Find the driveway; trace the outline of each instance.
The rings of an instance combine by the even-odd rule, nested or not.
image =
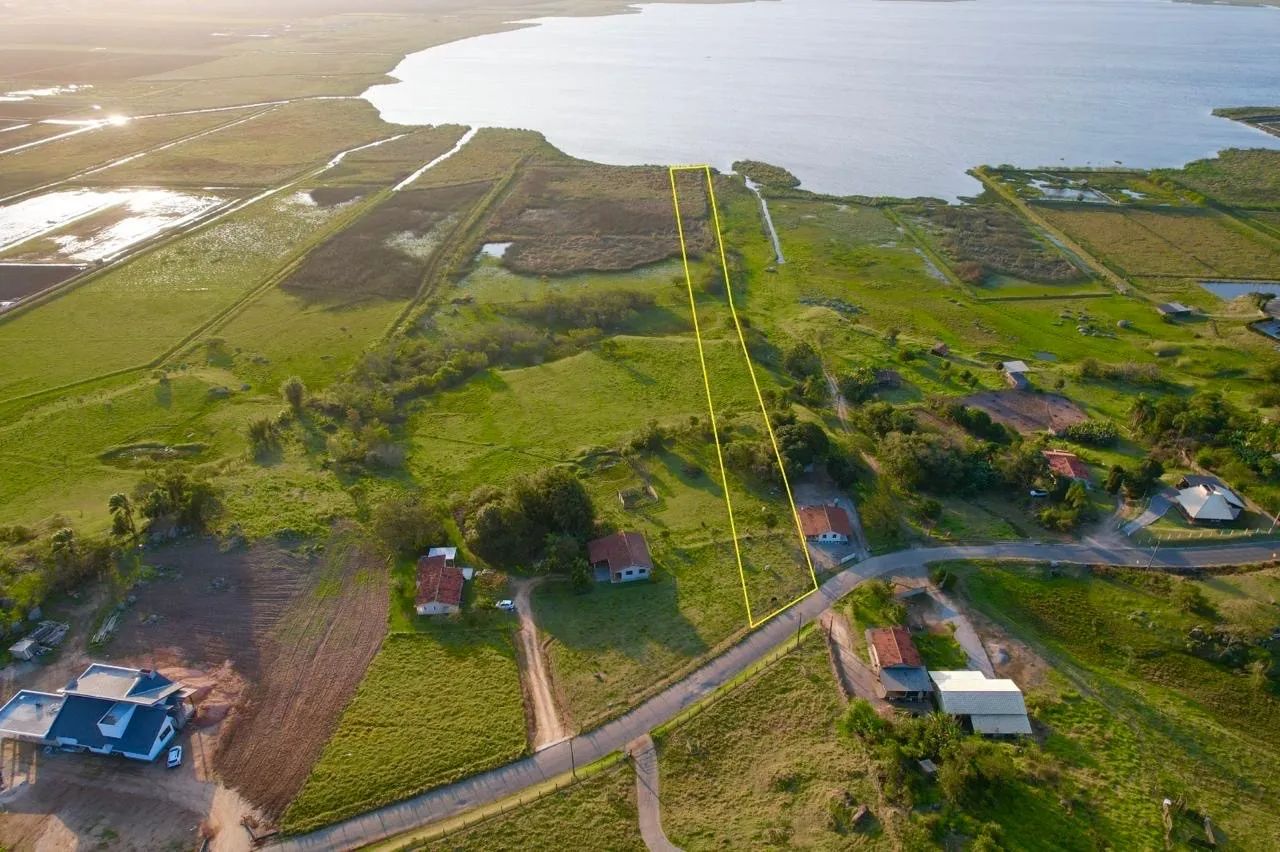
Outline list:
[[[629,744],[628,751],[632,759],[636,778],[637,804],[639,824],[642,838],[650,852],[682,852],[679,848],[673,845],[666,836],[661,824],[658,759],[655,746],[650,736],[646,734]]]
[[[827,581],[816,591],[773,618],[725,652],[624,715],[595,730],[548,747],[530,757],[350,819],[312,833],[280,842],[277,847],[293,850],[350,849],[373,843],[505,798],[569,772],[573,766],[588,763],[618,750],[705,698],[774,651],[796,641],[801,627],[816,620],[830,605],[869,578],[939,561],[980,559],[1110,565],[1146,564],[1171,569],[1247,564],[1274,560],[1280,549],[1280,540],[1189,548],[1164,548],[1153,557],[1146,549],[1107,543],[1042,544],[1037,542],[1005,542],[986,545],[915,548],[877,556],[853,565]]]
[[[861,659],[854,645],[851,626],[845,614],[829,609],[819,617],[819,624],[826,634],[833,660],[846,692],[868,701],[881,713],[888,713],[892,708],[884,698],[875,673]]]
[[[1131,536],[1163,517],[1172,507],[1177,495],[1177,491],[1171,488],[1165,488],[1151,497],[1147,507],[1138,517],[1123,525],[1121,530],[1125,536]]]
[[[516,591],[514,600],[520,627],[516,634],[520,651],[521,673],[525,693],[532,709],[534,729],[530,738],[533,750],[537,751],[550,745],[567,739],[568,735],[554,697],[554,691],[547,664],[534,619],[531,598],[532,592],[542,578],[513,580]]]

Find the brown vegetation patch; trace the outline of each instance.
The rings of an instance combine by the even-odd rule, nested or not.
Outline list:
[[[565,166],[539,166],[526,169],[490,223],[486,239],[514,243],[504,256],[504,264],[520,273],[556,275],[585,271],[614,271],[630,269],[674,256],[680,251],[668,174],[664,169],[602,166],[582,163]],[[696,254],[711,248],[705,191],[692,184],[681,195],[681,210],[685,220],[685,237],[691,251]]]
[[[0,300],[14,300],[35,294],[68,279],[81,271],[82,267],[69,265],[32,265],[0,263]]]
[[[281,286],[288,291],[308,298],[346,303],[371,297],[404,298],[413,296],[419,288],[426,263],[439,243],[439,235],[433,232],[451,216],[460,213],[475,202],[487,189],[484,183],[421,190],[409,190],[395,194],[312,252]]]
[[[1006,275],[1026,280],[1053,283],[1075,282],[1086,278],[1079,269],[1052,246],[1036,238],[1024,221],[1007,209],[987,205],[925,206],[922,218],[960,277],[969,283],[978,284],[991,274]]]
[[[308,195],[313,202],[322,207],[329,207],[334,206],[361,198],[369,191],[367,187],[349,186],[321,186],[308,191]]]
[[[1025,434],[1045,430],[1056,431],[1072,424],[1087,421],[1087,415],[1071,399],[1055,394],[1015,390],[979,392],[963,399],[963,403],[986,411],[992,419]]]
[[[226,718],[212,751],[212,765],[224,782],[267,813],[278,814],[300,788],[379,645],[386,629],[387,577],[385,560],[350,531],[339,531],[331,538],[322,557],[304,557],[267,542],[224,553],[209,539],[181,544],[156,554],[161,575],[143,587],[110,651],[138,665],[164,663],[167,671],[211,688],[200,709],[202,725]]]

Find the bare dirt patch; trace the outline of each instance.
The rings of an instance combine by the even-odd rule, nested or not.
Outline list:
[[[622,271],[666,259],[680,252],[668,173],[665,169],[616,167],[583,164],[534,166],[525,170],[489,224],[486,240],[513,243],[503,257],[503,264],[517,272],[539,275],[558,275],[586,271]],[[681,193],[681,208],[685,221],[685,239],[692,253],[700,253],[711,248],[705,192],[697,192],[691,183],[689,191]]]
[[[1014,390],[979,392],[963,399],[965,404],[984,410],[996,421],[1011,427],[1024,434],[1045,430],[1055,431],[1087,419],[1087,414],[1068,398],[1056,394]]]
[[[0,263],[0,300],[16,300],[35,294],[64,281],[81,271],[82,267],[71,265],[41,265]]]
[[[380,643],[386,629],[387,573],[385,560],[349,531],[338,531],[321,555],[303,556],[266,542],[224,554],[214,541],[189,542],[160,552],[155,560],[166,568],[162,576],[143,587],[124,627],[111,646],[111,654],[139,665],[152,664],[210,692],[202,699],[197,724],[219,728],[208,746],[211,767],[220,779],[270,816],[280,813],[301,786]]]

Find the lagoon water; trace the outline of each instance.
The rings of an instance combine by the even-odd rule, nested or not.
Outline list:
[[[1210,115],[1213,107],[1280,103],[1280,9],[1175,3],[1164,0],[973,0],[969,2],[914,2],[910,0],[768,0],[732,5],[648,5],[637,13],[606,17],[545,19],[525,28],[468,39],[408,55],[392,73],[401,82],[373,87],[365,95],[389,121],[413,124],[453,123],[537,129],[571,155],[618,164],[707,162],[722,168],[745,156],[787,166],[811,189],[839,193],[953,196],[972,192],[978,184],[963,173],[975,164],[1174,166],[1230,146],[1280,146],[1280,139]]]

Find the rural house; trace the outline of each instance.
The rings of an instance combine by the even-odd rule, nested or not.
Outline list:
[[[446,566],[451,567],[456,566],[457,547],[443,546],[441,547],[433,547],[428,550],[427,558],[440,556],[444,557]]]
[[[452,564],[448,556],[442,553],[430,554],[418,560],[415,602],[415,610],[418,615],[440,615],[460,612],[465,578],[463,570]]]
[[[1089,485],[1091,480],[1089,469],[1074,453],[1060,450],[1043,450],[1042,454],[1047,461],[1050,469],[1054,476]]]
[[[798,509],[799,524],[807,541],[820,543],[848,544],[854,532],[849,517],[844,509],[836,505],[820,505],[818,506],[803,506]]]
[[[929,674],[906,628],[898,626],[887,628],[868,629],[865,634],[869,657],[887,698],[897,700],[923,700],[931,690]]]
[[[932,681],[940,710],[968,724],[974,732],[989,735],[1030,735],[1032,731],[1021,691],[1012,680],[987,678],[981,671],[964,670],[960,671],[931,671],[928,676]]]
[[[588,543],[588,558],[598,581],[607,580],[614,584],[646,579],[651,576],[653,565],[647,544],[642,534],[637,532],[618,532],[611,535],[596,539]]]
[[[1238,519],[1245,508],[1245,503],[1236,493],[1214,476],[1188,475],[1180,479],[1176,503],[1187,520],[1192,523],[1208,523],[1212,524],[1229,523]]]
[[[118,754],[131,759],[146,761],[155,760],[195,711],[190,699],[193,691],[152,670],[91,663],[83,673],[55,693],[21,689],[0,710],[0,737],[100,754]]]

